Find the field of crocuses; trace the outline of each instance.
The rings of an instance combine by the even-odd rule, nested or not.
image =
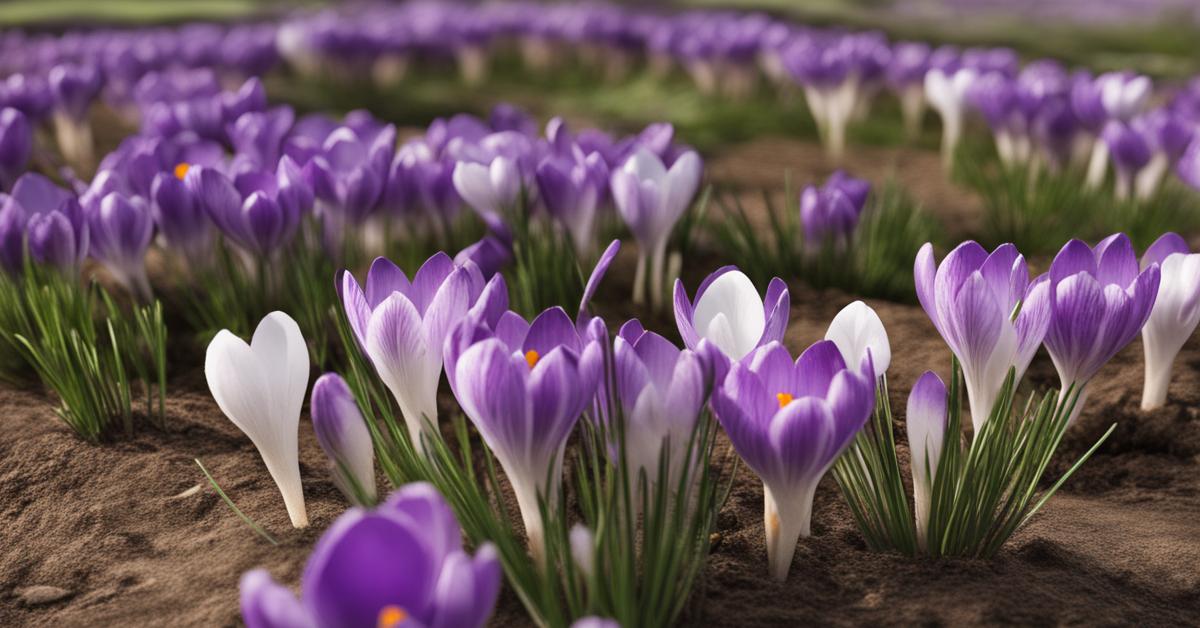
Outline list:
[[[917,625],[1193,625],[1200,622],[1200,281],[1200,95],[1200,64],[1180,72],[1046,58],[1020,47],[948,45],[757,11],[579,3],[402,3],[255,10],[239,20],[146,25],[33,25],[0,29],[0,499],[0,625],[332,627]]]

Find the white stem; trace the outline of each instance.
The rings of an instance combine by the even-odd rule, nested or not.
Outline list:
[[[920,132],[922,119],[925,111],[925,102],[923,86],[916,84],[904,88],[900,94],[900,103],[903,120],[905,135],[909,140],[917,138]]]
[[[913,480],[915,515],[915,520],[918,546],[921,551],[927,550],[927,534],[931,495],[931,481],[926,477],[924,468],[919,470],[914,463],[911,468]],[[935,461],[930,461],[931,466],[935,465]]]
[[[667,242],[663,240],[655,246],[652,252],[650,274],[650,294],[649,299],[652,311],[656,312],[661,311],[665,294],[665,263]]]
[[[410,435],[410,439],[417,454],[424,457],[426,452],[423,436],[428,433],[429,429],[426,424],[436,427],[438,420],[438,414],[436,399],[418,404],[424,407],[414,409],[412,400],[403,399],[396,390],[392,390],[393,396],[396,398]]]
[[[1106,142],[1102,139],[1098,139],[1093,143],[1092,150],[1087,169],[1085,181],[1085,185],[1089,188],[1093,189],[1097,188],[1102,184],[1106,174],[1108,161],[1108,150]]]
[[[1118,169],[1115,181],[1115,186],[1114,191],[1115,197],[1119,200],[1126,200],[1130,198],[1131,192],[1131,174],[1127,172],[1122,172]]]
[[[811,486],[803,487],[796,493],[784,496],[791,499],[781,504],[768,486],[764,483],[764,520],[769,572],[776,581],[786,580],[799,538],[811,536],[811,515],[816,486],[815,481]]]
[[[1165,405],[1174,362],[1179,350],[1161,346],[1161,343],[1154,342],[1143,333],[1143,341],[1145,361],[1145,376],[1141,404],[1141,409],[1146,411],[1158,409]]]
[[[1153,196],[1170,166],[1168,157],[1160,152],[1155,154],[1149,163],[1138,174],[1135,179],[1135,196],[1141,200],[1146,200]]]
[[[639,250],[638,260],[636,267],[632,299],[634,305],[639,306],[643,305],[645,301],[646,262],[647,252],[643,250]]]
[[[961,133],[962,120],[959,112],[956,111],[943,114],[943,129],[941,150],[944,169],[949,172],[952,168],[956,150]]]
[[[964,372],[964,378],[966,382],[972,423],[974,431],[973,438],[978,436],[981,432],[984,424],[988,419],[997,400],[997,391],[991,389],[983,382],[979,382],[975,376]]]
[[[308,521],[298,462],[295,456],[271,456],[263,455],[262,457],[269,473],[279,489],[284,501],[292,526],[297,529],[307,527]],[[290,445],[293,455],[297,450],[293,441]]]

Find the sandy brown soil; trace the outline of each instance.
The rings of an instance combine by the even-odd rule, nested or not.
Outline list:
[[[766,578],[761,485],[744,467],[718,520],[716,545],[683,622],[694,626],[986,624],[1189,625],[1200,623],[1200,342],[1193,340],[1181,355],[1167,408],[1147,414],[1138,409],[1142,373],[1140,344],[1136,340],[1099,376],[1084,414],[1064,443],[1053,472],[1062,471],[1116,420],[1119,428],[1096,456],[994,560],[918,560],[867,551],[831,476],[824,480],[816,497],[812,537],[801,542],[787,583],[777,584]],[[54,415],[50,398],[40,390],[0,388],[0,411],[6,426],[0,437],[0,626],[164,625],[215,626],[239,624],[236,583],[243,570],[264,565],[281,581],[296,586],[312,543],[347,504],[333,486],[306,415],[300,429],[300,458],[311,527],[292,530],[281,500],[252,445],[220,412],[207,392],[197,351],[174,360],[166,432],[143,425],[131,439],[119,435],[100,447],[81,443]],[[953,230],[979,213],[967,194],[945,183],[936,156],[902,149],[855,149],[851,170],[876,182],[893,175]],[[785,167],[797,183],[822,179],[831,170],[816,146],[784,140],[758,140],[709,160],[712,178],[779,189]],[[901,414],[908,389],[925,368],[947,374],[950,355],[919,307],[872,300],[890,333],[894,356],[890,373],[893,407]],[[820,338],[833,315],[853,298],[835,291],[815,292],[793,281],[793,311],[787,341],[793,352]],[[596,301],[599,311],[615,327],[631,314],[622,304],[631,282],[631,251],[625,251]],[[255,535],[213,492],[192,459],[199,457],[237,504],[281,542],[276,548]],[[514,595],[504,593],[493,623],[498,626],[529,625]],[[1039,388],[1057,384],[1048,357],[1041,355],[1026,380]],[[685,271],[691,288],[715,264],[694,262]],[[672,319],[666,314],[647,323],[674,338]]]

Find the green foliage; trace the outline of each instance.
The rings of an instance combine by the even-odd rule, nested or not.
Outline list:
[[[920,540],[905,490],[892,429],[892,418],[884,381],[874,418],[833,467],[836,480],[869,547],[878,551],[895,551],[910,555],[925,553],[934,557],[949,556],[987,558],[994,556],[1008,539],[1041,508],[1059,487],[1093,454],[1115,429],[1115,424],[1052,485],[1039,494],[1039,484],[1065,432],[1078,395],[1075,389],[1030,398],[1023,408],[1015,408],[1015,371],[1011,370],[987,421],[968,443],[962,433],[960,370],[955,360],[949,393],[948,418],[941,457],[934,470],[926,538]]]
[[[1004,166],[984,148],[977,146],[961,150],[955,166],[955,179],[975,191],[983,202],[984,218],[979,239],[988,249],[1010,241],[1026,255],[1053,254],[1070,239],[1077,238],[1093,242],[1116,232],[1127,232],[1137,247],[1146,247],[1165,231],[1190,231],[1200,228],[1200,203],[1195,194],[1173,181],[1167,181],[1152,198],[1119,200],[1108,187],[1092,188],[1085,185],[1081,173],[1072,170],[1056,173]]]
[[[529,198],[523,190],[513,208],[506,214],[513,233],[513,263],[505,272],[510,298],[510,308],[530,319],[549,307],[560,306],[572,312],[582,297],[585,279],[577,257],[568,239],[548,221],[536,219],[529,210]]]
[[[194,460],[210,485],[218,495],[235,514],[254,532],[272,545],[276,546],[279,544],[277,540],[267,532],[261,526],[242,511],[228,496],[197,457]]]
[[[835,287],[864,296],[906,301],[914,300],[914,287],[911,269],[913,253],[925,242],[941,240],[941,231],[936,220],[927,214],[895,183],[889,181],[871,193],[854,235],[849,243],[829,242],[814,246],[805,242],[799,217],[798,198],[788,186],[782,208],[766,190],[762,194],[765,222],[752,217],[737,194],[729,192],[718,199],[724,215],[710,224],[710,232],[725,262],[735,263],[757,283],[763,285],[772,277],[800,277],[816,288]]]
[[[133,413],[132,400],[135,380],[145,389],[145,412],[161,424],[165,421],[166,363],[166,333],[161,304],[133,305],[127,313],[96,283],[82,288],[75,278],[28,264],[21,278],[4,277],[0,286],[0,309],[5,325],[0,331],[0,338],[30,366],[42,383],[56,393],[61,401],[56,413],[81,437],[92,442],[100,440],[114,421],[121,419],[127,434],[132,432]]]
[[[624,418],[618,414],[609,428],[586,415],[580,419],[580,444],[569,453],[578,512],[567,506],[569,499],[539,500],[545,533],[544,564],[535,560],[528,551],[506,496],[508,491],[497,470],[495,458],[461,414],[455,413],[449,423],[450,436],[430,424],[424,441],[425,457],[417,453],[403,420],[399,420],[388,392],[361,354],[344,316],[339,316],[339,331],[347,357],[346,379],[363,412],[382,469],[393,487],[416,481],[429,481],[447,498],[471,544],[490,542],[496,546],[508,582],[537,625],[566,628],[576,618],[592,614],[615,618],[625,627],[671,625],[680,615],[707,557],[716,515],[730,492],[735,465],[711,465],[716,428],[710,414],[703,415],[687,443],[681,477],[671,477],[666,463],[672,444],[664,444],[663,461],[651,483],[645,473],[633,475],[625,464],[609,459],[610,443],[619,442],[619,453],[624,451]],[[592,530],[591,571],[584,571],[573,552],[569,536],[572,520]],[[620,407],[610,398],[609,408]]]

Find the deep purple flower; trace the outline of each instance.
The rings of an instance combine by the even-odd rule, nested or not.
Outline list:
[[[1115,193],[1118,198],[1126,198],[1130,195],[1134,178],[1150,161],[1152,156],[1151,147],[1145,136],[1129,124],[1116,120],[1112,120],[1105,125],[1101,136],[1112,158],[1116,174],[1116,184]]]
[[[161,172],[155,176],[150,191],[151,208],[160,233],[169,247],[180,252],[189,263],[201,266],[207,264],[211,257],[213,245],[212,223],[203,206],[198,202],[194,190],[187,185],[183,178],[174,173]],[[187,169],[181,168],[185,175]]]
[[[371,502],[375,500],[374,451],[369,430],[355,399],[344,379],[336,373],[326,373],[315,381],[311,395],[310,412],[318,442],[333,464],[333,474],[335,483],[352,502],[357,502],[359,490]]]
[[[465,248],[455,257],[455,263],[461,265],[469,260],[477,266],[485,280],[489,280],[512,262],[513,258],[513,252],[511,242],[506,242],[497,236],[489,234]]]
[[[1043,276],[1031,283],[1024,258],[1011,243],[1002,245],[990,253],[973,240],[958,245],[940,264],[935,261],[932,244],[926,243],[917,254],[914,271],[917,295],[923,308],[960,363],[966,383],[973,424],[977,435],[991,413],[1009,370],[1015,369],[1016,380],[1019,381],[1046,333],[1051,314],[1049,281]],[[1021,308],[1014,321],[1013,314],[1019,303]]]
[[[78,121],[86,117],[88,109],[103,85],[103,79],[95,66],[87,65],[61,64],[51,69],[48,75],[49,84],[54,94],[58,109],[71,119]]]
[[[757,290],[749,278],[734,266],[725,266],[710,274],[698,287],[694,301],[689,301],[681,280],[676,280],[674,295],[675,320],[684,344],[693,351],[697,350],[702,340],[707,340],[716,346],[729,360],[740,361],[756,348],[773,341],[781,341],[786,330],[790,309],[790,294],[785,282],[776,277],[769,283],[765,297],[760,300]]]
[[[282,106],[267,110],[246,112],[229,123],[228,134],[231,144],[237,149],[231,168],[235,174],[248,170],[271,170],[275,168],[282,154],[284,137],[291,128],[294,120],[294,112],[290,107]]]
[[[46,213],[61,209],[65,203],[75,199],[75,195],[69,191],[57,185],[45,176],[35,172],[27,172],[17,180],[12,189],[10,195],[28,214]]]
[[[298,169],[290,159],[281,159],[277,173],[273,176],[267,172],[248,172],[238,176],[235,183],[215,169],[206,167],[192,168],[187,172],[184,181],[200,205],[225,236],[249,252],[266,258],[290,241],[296,231],[303,213],[311,207],[312,193],[300,175]]]
[[[870,187],[868,182],[850,177],[841,171],[836,171],[823,187],[807,186],[800,196],[800,216],[806,241],[812,246],[830,242],[841,248],[847,246],[853,236],[863,210]]]
[[[82,207],[74,198],[69,198],[57,210],[33,214],[29,219],[27,226],[27,236],[30,256],[35,262],[46,264],[68,273],[76,273],[88,253],[89,243],[89,231]]]
[[[734,364],[724,383],[713,392],[712,407],[737,452],[764,482],[764,517],[770,573],[778,581],[786,578],[799,536],[809,537],[813,496],[821,478],[866,423],[875,405],[875,373],[869,357],[859,365],[846,365],[835,343],[823,340],[809,347],[794,363],[784,346],[775,341],[757,349],[748,360]]]
[[[236,92],[225,92],[220,95],[220,103],[223,119],[229,122],[236,121],[244,114],[251,112],[262,112],[267,110],[268,103],[265,89],[260,79],[256,76],[251,76]]]
[[[19,110],[7,107],[0,111],[0,189],[8,190],[13,183],[24,170],[29,161],[32,151],[32,129],[26,116]]]
[[[1051,319],[1045,343],[1059,375],[1063,392],[1073,385],[1079,395],[1071,419],[1076,418],[1082,410],[1087,390],[1086,385],[1101,367],[1137,335],[1150,316],[1160,284],[1160,269],[1156,262],[1139,272],[1139,265],[1130,240],[1125,234],[1113,234],[1092,248],[1080,240],[1071,240],[1057,254],[1048,273],[1051,293]]]
[[[144,262],[145,254],[153,236],[154,222],[149,210],[140,198],[127,198],[119,193],[113,192],[104,197],[97,206],[86,207],[90,244],[90,254],[104,265],[122,285],[143,302],[149,302],[152,296]]]
[[[290,628],[338,626],[419,626],[433,628],[482,628],[493,610],[500,589],[501,565],[493,545],[481,544],[473,558],[464,552],[458,523],[446,502],[430,484],[418,483],[401,487],[374,511],[354,507],[339,517],[319,539],[301,576],[302,600],[298,600],[291,590],[275,582],[263,568],[245,572],[240,581],[242,617],[248,628]]]
[[[559,307],[546,310],[530,323],[511,311],[503,314],[490,333],[467,338],[465,350],[447,343],[447,351],[455,351],[453,389],[460,404],[502,466],[517,497],[532,553],[540,561],[544,555],[542,523],[538,503],[539,495],[553,504],[558,498],[563,450],[567,439],[581,413],[592,404],[602,368],[602,347],[595,339],[584,343],[570,317]],[[471,334],[480,333],[479,326]],[[603,324],[598,318],[593,323]]]
[[[25,251],[25,230],[28,219],[27,215],[18,202],[10,197],[3,200],[0,204],[0,268],[12,275],[17,275],[23,270]]]

